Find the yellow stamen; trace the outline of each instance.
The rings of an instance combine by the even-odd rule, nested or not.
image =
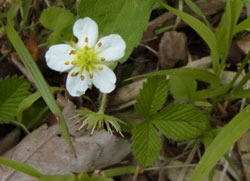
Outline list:
[[[73,41],[69,41],[69,45],[72,45],[70,46],[75,47],[76,45],[77,44]]]
[[[105,61],[105,58],[101,58],[101,61]]]
[[[68,61],[67,61],[63,64],[68,65],[71,63]]]
[[[84,40],[87,44],[88,40],[88,37],[85,37],[85,40]]]
[[[77,76],[79,73],[80,72],[72,72],[71,75],[73,77]]]
[[[103,68],[104,67],[100,66],[99,65],[98,70],[103,70]]]
[[[90,77],[92,80],[94,76],[93,73],[90,73]]]
[[[84,80],[86,78],[82,75],[80,76],[81,80]]]
[[[96,45],[99,47],[103,46],[102,45],[102,43],[100,42]]]
[[[71,50],[69,54],[72,55],[72,54],[76,54],[76,51],[75,50]]]

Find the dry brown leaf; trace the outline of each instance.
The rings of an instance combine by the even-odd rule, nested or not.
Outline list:
[[[184,65],[187,61],[187,38],[185,34],[180,32],[172,31],[165,33],[164,34],[159,45],[159,52],[160,64],[161,68],[165,69],[174,67],[178,62],[180,62]]]
[[[62,174],[72,172],[90,171],[96,169],[100,169],[120,162],[130,151],[130,144],[125,140],[109,134],[109,133],[103,130],[97,131],[91,136],[88,132],[84,131],[78,132],[75,121],[70,120],[68,123],[70,130],[70,132],[73,136],[73,143],[75,147],[78,158],[74,158],[72,154],[69,152],[67,144],[60,134],[58,125],[50,126],[44,125],[32,132],[32,134],[26,137],[15,147],[6,153],[4,156],[10,159],[22,162],[32,166],[45,174]],[[0,181],[36,181],[32,178],[16,171],[5,167],[0,167]],[[68,121],[74,115],[75,109],[72,103],[68,103],[63,112]]]

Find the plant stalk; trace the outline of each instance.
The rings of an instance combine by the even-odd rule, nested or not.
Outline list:
[[[98,113],[103,114],[104,114],[106,106],[107,100],[107,94],[102,94],[101,97],[100,107],[99,108]]]

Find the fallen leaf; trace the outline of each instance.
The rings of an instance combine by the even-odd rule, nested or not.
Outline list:
[[[92,171],[96,169],[100,169],[120,162],[130,151],[130,146],[127,141],[110,134],[104,130],[99,131],[95,131],[93,135],[86,131],[78,131],[78,126],[76,126],[76,120],[71,119],[75,112],[75,108],[73,103],[69,102],[63,111],[65,117],[68,121],[68,125],[70,129],[70,132],[73,137],[73,143],[75,147],[77,155],[77,159],[69,152],[68,147],[60,133],[58,125],[54,125],[50,127],[43,125],[24,138],[18,145],[3,155],[4,157],[25,163],[37,169],[44,174],[66,174],[71,172],[78,173],[84,171]],[[1,176],[0,181],[35,181],[35,179],[9,168],[1,166],[0,169],[0,174]]]
[[[187,38],[185,34],[180,32],[172,31],[170,32],[166,32],[161,39],[161,41],[159,45],[159,52],[160,64],[161,68],[165,69],[174,67],[178,62],[180,62],[184,65],[187,61]]]

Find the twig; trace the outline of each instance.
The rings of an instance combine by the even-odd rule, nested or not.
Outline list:
[[[33,85],[34,83],[34,82],[31,76],[27,70],[26,69],[21,62],[18,61],[17,57],[13,54],[11,54],[11,61],[22,73]]]
[[[187,161],[186,159],[185,164],[187,164],[191,163],[191,162],[193,159],[195,155],[197,147],[197,145],[195,146],[194,147],[188,156]],[[188,167],[184,167],[180,172],[178,177],[177,180],[178,181],[183,181],[185,177],[187,170]]]
[[[158,52],[149,46],[145,44],[142,43],[139,45],[147,49],[153,53],[156,57],[159,57]]]
[[[222,172],[221,171],[221,176],[219,181],[224,181],[226,175],[227,169],[228,171],[229,164],[227,160],[225,158],[225,160]],[[229,152],[228,156],[230,157],[231,155],[232,150],[233,146],[232,147]]]
[[[171,166],[167,165],[169,166],[159,167],[153,167],[144,169],[144,171],[149,171],[161,169],[168,169],[181,168],[194,167],[197,165],[195,164],[185,164],[181,165],[169,165]]]
[[[133,181],[136,181],[139,174],[140,168],[139,166],[136,166],[136,170],[133,176]]]
[[[173,28],[175,31],[181,21],[181,18],[179,17],[177,17],[175,21],[174,28]],[[178,2],[178,10],[183,11],[183,2],[184,1],[180,0]]]
[[[44,0],[45,4],[49,7],[50,7],[50,2],[48,0]]]

